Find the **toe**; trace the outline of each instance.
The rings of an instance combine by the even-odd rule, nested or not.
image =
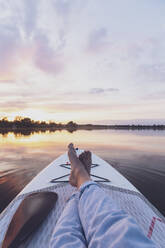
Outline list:
[[[85,151],[85,159],[88,161],[92,160],[91,159],[91,152],[89,151]]]
[[[83,154],[82,152],[79,156],[80,161],[83,161]]]
[[[71,143],[68,145],[68,149],[74,149],[74,147],[73,143]]]

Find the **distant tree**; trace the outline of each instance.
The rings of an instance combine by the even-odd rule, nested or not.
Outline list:
[[[10,128],[11,126],[11,122],[7,120],[9,119],[7,117],[3,117],[0,121],[0,127],[5,128]]]
[[[45,121],[42,121],[40,124],[41,127],[44,128],[48,125],[47,124]]]
[[[68,122],[66,125],[67,127],[71,127],[76,128],[77,126],[77,124],[72,121]]]
[[[28,128],[32,127],[33,123],[33,122],[30,118],[26,117],[22,119],[20,123],[21,126]]]
[[[16,122],[18,122],[22,120],[24,118],[20,116],[16,116],[14,120]]]
[[[4,117],[3,116],[2,121],[8,121],[8,117]]]

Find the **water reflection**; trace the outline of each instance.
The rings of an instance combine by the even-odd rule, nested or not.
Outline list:
[[[16,129],[12,131],[12,132],[6,129],[0,129],[0,135],[4,137],[7,137],[9,133],[13,133],[16,138],[22,136],[30,136],[37,133],[39,134],[44,133],[51,133],[60,132],[64,131],[64,129],[60,128],[62,129],[49,129],[51,130],[43,129],[39,129],[41,130],[37,129],[32,130],[30,129]],[[70,133],[76,132],[77,130],[73,128],[71,129],[67,128],[65,131],[69,132]],[[91,131],[91,129],[88,130]]]
[[[89,131],[81,130],[71,133],[64,131],[49,132],[49,131],[42,133],[41,132],[28,135],[25,135],[10,133],[4,135],[0,135],[0,154],[1,158],[0,165],[0,211],[11,201],[16,194],[20,192],[23,187],[36,175],[55,158],[65,152],[67,144],[72,141],[80,148],[92,150],[95,153],[112,164],[117,169],[129,179],[161,212],[165,214],[165,201],[162,196],[164,194],[163,190],[165,185],[165,157],[164,153],[165,141],[165,131],[157,131],[147,130],[143,131],[101,130],[97,130]]]

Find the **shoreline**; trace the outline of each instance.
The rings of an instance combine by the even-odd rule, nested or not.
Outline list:
[[[43,132],[50,131],[50,132],[61,131],[66,130],[71,133],[78,130],[90,130],[88,131],[97,130],[129,130],[133,131],[140,130],[138,131],[147,130],[152,130],[156,131],[157,130],[161,131],[165,130],[165,125],[101,125],[83,124],[79,125],[77,124],[73,126],[66,125],[62,124],[58,125],[60,126],[53,127],[47,126],[43,127],[26,127],[28,126],[22,127],[10,127],[12,128],[4,127],[0,127],[0,134],[4,135],[9,133],[13,133],[18,134],[28,135],[39,132]]]

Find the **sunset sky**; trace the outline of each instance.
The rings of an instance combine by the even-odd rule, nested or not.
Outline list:
[[[11,119],[17,116],[28,116],[35,120],[51,120],[59,122],[66,122],[72,120],[78,123],[103,123],[107,124],[116,123],[165,123],[165,0],[159,0],[4,0],[0,0],[0,117],[5,116]]]

